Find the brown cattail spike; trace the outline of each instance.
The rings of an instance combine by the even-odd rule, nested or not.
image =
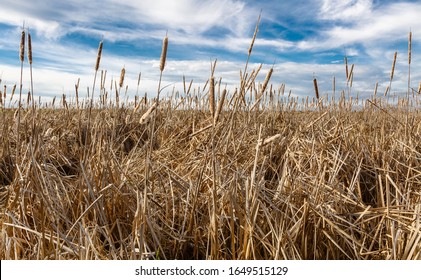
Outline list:
[[[31,36],[28,30],[28,58],[29,64],[33,65],[32,64],[32,49]]]
[[[319,92],[317,83],[317,79],[315,77],[313,80],[314,88],[317,101],[319,98]]]
[[[214,86],[215,84],[214,77],[212,76],[210,77],[209,86],[209,102],[211,114],[212,118],[214,118],[215,110],[215,90]]]
[[[124,83],[125,73],[125,68],[123,67],[121,71],[120,79],[119,83],[119,87],[122,88]]]
[[[348,64],[348,60],[346,55],[344,59],[345,64],[346,76],[347,82],[349,78]]]
[[[221,98],[220,99],[218,103],[218,107],[214,117],[214,123],[217,123],[224,104],[227,91],[225,88],[222,92]]]
[[[253,36],[252,41],[248,50],[248,54],[250,57],[253,48],[256,37],[259,30],[259,26],[261,18],[261,14],[259,14],[258,20],[256,24],[255,30]]]
[[[25,31],[23,30],[21,34],[20,51],[20,61],[22,62],[24,61],[24,57],[25,43]]]
[[[397,52],[395,51],[394,55],[394,59],[392,65],[391,73],[390,78],[390,80],[393,80],[395,67],[397,56]]]
[[[269,81],[273,72],[273,67],[272,67],[267,74],[267,75],[263,83],[261,94],[265,94],[264,93],[267,87]]]
[[[99,44],[97,57],[95,67],[95,71],[98,71],[99,67],[102,54],[103,43],[102,39]]]
[[[160,58],[160,71],[163,72],[165,67],[166,58],[167,54],[168,42],[168,36],[166,35],[163,41],[161,57]]]

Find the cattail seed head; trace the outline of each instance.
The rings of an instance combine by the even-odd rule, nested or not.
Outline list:
[[[28,58],[29,64],[33,65],[32,64],[32,51],[31,36],[28,30]]]
[[[261,17],[261,13],[258,18],[258,21],[257,21],[255,29],[251,43],[248,50],[248,55],[250,56],[254,45],[257,34],[259,30],[259,25]]]
[[[397,53],[395,50],[394,57],[394,58],[391,71],[390,80],[393,80],[395,67],[397,57]]]
[[[221,98],[220,99],[218,103],[218,107],[214,117],[214,122],[215,124],[218,120],[223,107],[223,103],[224,104],[227,91],[225,88],[222,92]]]
[[[24,61],[24,57],[25,43],[25,31],[23,30],[21,34],[20,51],[20,61],[22,62]]]
[[[160,71],[163,72],[165,67],[166,58],[167,54],[168,42],[168,36],[165,36],[164,41],[163,39],[162,51],[160,59]]]
[[[209,101],[210,109],[212,117],[213,118],[214,118],[215,110],[215,90],[214,86],[215,84],[214,77],[212,76],[210,77],[209,86]]]
[[[347,81],[349,78],[348,64],[348,60],[346,55],[344,59],[345,64],[346,76]]]
[[[119,85],[120,88],[122,88],[124,83],[125,73],[125,68],[123,67],[121,71]]]
[[[263,94],[265,91],[267,87],[269,81],[273,72],[273,67],[272,67],[267,74],[267,75],[263,83],[262,89],[261,93]]]
[[[316,97],[317,101],[319,98],[319,93],[318,89],[317,80],[315,77],[313,81],[314,87]]]
[[[98,71],[99,67],[102,54],[103,43],[102,39],[99,44],[97,57],[95,67],[95,71]]]

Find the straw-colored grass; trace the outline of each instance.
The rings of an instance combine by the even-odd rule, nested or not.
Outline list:
[[[161,104],[156,116],[156,139],[149,139],[147,117],[149,112],[126,109],[93,111],[90,129],[84,125],[84,113],[74,109],[38,110],[36,135],[23,128],[21,138],[25,140],[19,161],[10,152],[18,136],[10,128],[15,125],[10,110],[3,112],[7,130],[11,131],[1,149],[1,162],[0,184],[11,193],[2,207],[1,259],[186,259],[421,259],[420,205],[421,201],[421,148],[419,140],[421,129],[421,115],[415,112],[407,114],[398,109],[388,109],[387,113],[375,107],[358,112],[346,111],[260,112],[250,119],[247,112],[234,114],[223,109],[213,129],[194,133],[209,123],[208,115],[192,110],[170,111]],[[150,140],[155,148],[148,162],[144,160]]]

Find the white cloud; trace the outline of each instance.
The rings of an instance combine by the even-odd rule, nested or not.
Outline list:
[[[183,31],[189,34],[198,34],[208,30],[215,26],[227,28],[233,31],[242,31],[244,25],[248,24],[244,19],[247,14],[244,2],[232,0],[206,0],[208,1],[192,0],[169,1],[163,0],[153,0],[137,1],[132,0],[124,1],[125,5],[131,6],[137,15],[137,20],[146,23],[162,25],[164,27]]]
[[[372,0],[324,0],[320,9],[320,18],[327,20],[353,21],[354,21],[369,17],[372,9]]]
[[[343,1],[329,0],[325,0],[322,9],[321,19],[326,20],[348,19],[352,20],[352,24],[336,24],[322,31],[312,38],[301,41],[297,45],[300,50],[311,50],[315,51],[319,50],[336,48],[356,44],[360,44],[369,47],[373,45],[386,43],[391,44],[400,40],[405,40],[410,29],[417,30],[421,29],[421,21],[419,21],[419,13],[421,6],[421,2],[413,3],[393,3],[388,5],[382,6],[378,9],[371,8],[371,1],[346,1],[335,8],[335,3]],[[414,37],[413,40],[421,41],[421,37]],[[361,11],[366,6],[367,10]]]

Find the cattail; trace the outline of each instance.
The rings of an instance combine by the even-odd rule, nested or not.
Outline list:
[[[345,64],[346,76],[347,81],[349,76],[348,67],[348,60],[346,55],[344,59]]]
[[[22,62],[24,61],[24,57],[25,43],[25,31],[23,30],[21,34],[20,51],[20,61]]]
[[[390,88],[389,84],[386,88],[384,95],[385,96],[387,96],[387,94]]]
[[[315,93],[317,100],[319,100],[319,92],[317,83],[317,79],[315,78],[314,77],[313,81]]]
[[[218,107],[214,118],[214,123],[216,123],[218,121],[220,114],[222,110],[226,95],[227,91],[225,88],[222,92],[222,94],[220,99],[218,103]]]
[[[167,54],[168,42],[168,36],[166,35],[163,41],[161,57],[160,58],[160,71],[163,72],[165,67],[166,58]]]
[[[353,75],[354,64],[352,64],[351,67],[350,71],[349,71],[347,79],[347,83],[350,82]]]
[[[255,29],[251,43],[248,50],[248,55],[250,56],[252,52],[253,47],[255,42],[256,37],[259,30],[259,25],[261,17],[261,14],[259,14],[258,21],[257,21]]]
[[[412,32],[409,32],[408,45],[408,96],[409,96],[411,85],[411,61],[412,43]]]
[[[28,33],[28,58],[29,64],[33,65],[32,64],[32,51],[31,36],[29,32]]]
[[[378,95],[377,94],[378,86],[378,82],[376,82],[374,92],[374,96]]]
[[[267,87],[269,81],[273,72],[273,67],[272,67],[267,74],[267,75],[263,83],[261,94],[265,94],[264,93]]]
[[[214,82],[214,78],[212,75],[210,78],[209,87],[210,85],[209,92],[209,101],[210,109],[212,117],[213,118],[214,118],[215,110],[215,95]]]
[[[192,86],[193,80],[191,80],[186,94],[188,95],[190,92]]]
[[[12,92],[10,98],[10,102],[12,100],[15,93],[16,88],[16,84],[15,84],[12,89]]]
[[[98,71],[99,67],[102,54],[103,42],[103,40],[101,40],[99,44],[97,57],[95,67],[95,71]]]
[[[123,67],[121,71],[119,85],[120,88],[122,88],[124,83],[125,73],[125,68]]]
[[[3,95],[0,91],[0,105],[3,105]],[[3,92],[5,96],[6,94],[6,85],[4,85],[4,91]]]
[[[76,84],[75,83],[75,87],[76,103],[78,109],[79,107],[79,96],[78,92],[80,80],[80,78],[78,78],[78,80]]]
[[[421,81],[419,84],[418,90],[418,94],[421,94]]]
[[[394,55],[394,59],[392,65],[391,73],[390,78],[390,80],[393,80],[395,67],[397,56],[397,52],[395,51]]]

